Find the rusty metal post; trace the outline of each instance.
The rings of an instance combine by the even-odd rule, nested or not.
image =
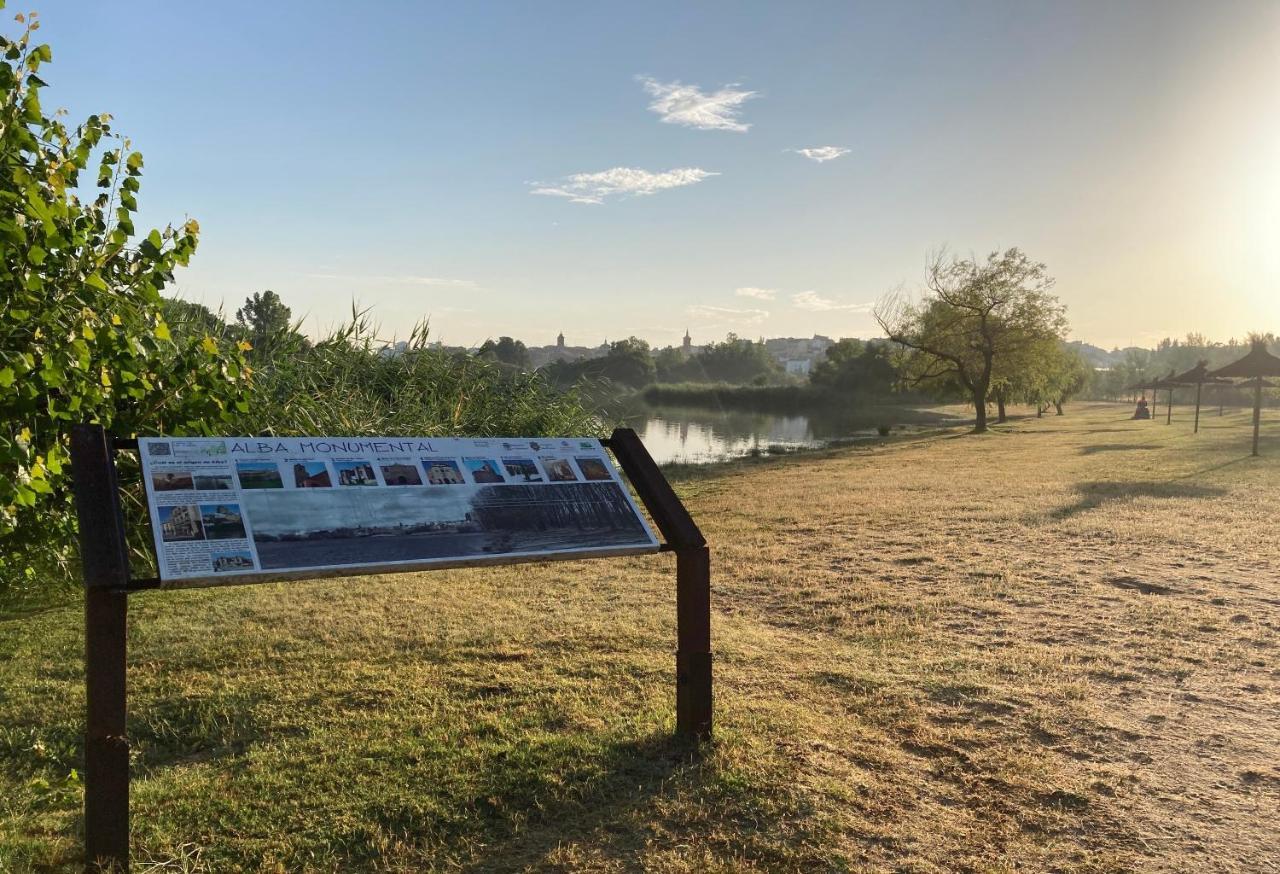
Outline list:
[[[628,427],[614,430],[608,444],[662,534],[676,554],[677,570],[676,735],[687,738],[708,739],[712,734],[713,712],[713,691],[710,611],[710,553],[702,533],[634,431]]]
[[[84,777],[84,821],[86,870],[127,872],[129,849],[129,752],[126,731],[126,653],[128,554],[112,448],[105,430],[99,425],[77,425],[71,429],[71,458],[85,591],[85,627],[86,715]]]

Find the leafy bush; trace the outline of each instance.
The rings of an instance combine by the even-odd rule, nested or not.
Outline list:
[[[196,249],[199,227],[194,220],[137,236],[133,223],[143,164],[142,155],[111,130],[109,116],[95,114],[73,128],[42,111],[39,94],[45,84],[37,72],[53,57],[49,47],[32,42],[39,23],[33,14],[18,39],[0,38],[0,265],[0,501],[0,589],[34,585],[41,572],[66,577],[73,554],[74,525],[71,511],[66,433],[72,422],[97,421],[121,433],[202,432],[222,427],[247,406],[242,396],[250,375],[239,348],[207,336],[174,338],[160,312],[160,292]],[[95,186],[83,192],[81,174],[96,164]]]

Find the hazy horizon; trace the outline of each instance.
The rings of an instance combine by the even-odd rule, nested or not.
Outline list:
[[[961,256],[1014,246],[1047,263],[1078,339],[1111,349],[1197,332],[1220,340],[1280,328],[1280,50],[1280,3],[1049,3],[568,6],[382,4],[374,12],[326,2],[182,7],[144,1],[127,17],[109,5],[62,1],[41,8],[41,38],[55,47],[44,100],[80,117],[107,110],[146,158],[139,229],[194,215],[204,228],[200,250],[170,291],[231,314],[250,293],[274,288],[314,334],[344,319],[355,299],[392,335],[429,316],[435,338],[467,347],[505,334],[541,346],[562,330],[571,339],[640,336],[659,346],[678,343],[686,327],[703,340],[726,335],[875,336],[869,305],[891,288],[919,283],[928,253],[945,244]]]

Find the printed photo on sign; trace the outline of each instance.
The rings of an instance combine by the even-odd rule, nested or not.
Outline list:
[[[233,550],[221,551],[215,550],[212,555],[212,565],[215,572],[221,573],[249,571],[255,569],[252,555],[248,550],[240,549]]]
[[[380,465],[383,479],[388,486],[413,485],[422,485],[421,477],[415,465],[406,463],[385,463]]]
[[[477,458],[466,458],[465,463],[470,472],[474,481],[479,484],[490,484],[506,482],[499,469],[497,463],[491,459]]]
[[[372,465],[364,460],[356,462],[335,462],[334,467],[336,471],[339,485],[344,486],[377,486],[378,484]]]
[[[564,458],[543,456],[542,463],[547,472],[549,480],[553,482],[575,482],[578,478],[568,460]]]
[[[191,471],[158,471],[152,474],[153,489],[158,492],[163,491],[192,490],[194,486],[193,477]]]
[[[284,487],[284,483],[276,463],[265,461],[238,461],[236,467],[241,489],[280,489]]]
[[[455,489],[380,490],[376,493],[337,489],[305,496],[292,492],[258,491],[242,496],[262,569],[275,569],[422,561],[445,558],[479,558],[514,553],[552,552],[590,543],[593,548],[648,545],[653,541],[619,486],[614,483],[577,483],[554,488],[535,485],[466,486]]]
[[[213,540],[242,539],[246,537],[246,533],[243,522],[239,505],[233,504],[202,504],[200,510],[206,539]]]
[[[197,506],[180,505],[159,508],[159,515],[162,539],[165,542],[177,542],[202,540],[204,536],[200,510]]]
[[[194,486],[196,490],[201,491],[234,490],[234,488],[230,474],[198,474],[194,476]]]
[[[542,473],[533,459],[503,457],[503,464],[511,482],[520,483],[536,483],[545,481]]]
[[[422,463],[427,475],[427,482],[432,485],[459,485],[464,483],[465,481],[456,460],[439,458],[423,458]]]
[[[609,468],[603,460],[595,457],[577,457],[576,459],[579,469],[586,480],[608,480],[612,479]]]
[[[309,463],[295,463],[292,467],[295,488],[326,488],[331,487],[332,483],[328,469],[324,462],[313,462]]]

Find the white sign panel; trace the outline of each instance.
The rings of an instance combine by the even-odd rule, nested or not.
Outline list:
[[[162,582],[174,586],[286,578],[531,559],[654,552],[659,546],[598,439],[273,437],[269,438],[141,438],[139,448]]]

